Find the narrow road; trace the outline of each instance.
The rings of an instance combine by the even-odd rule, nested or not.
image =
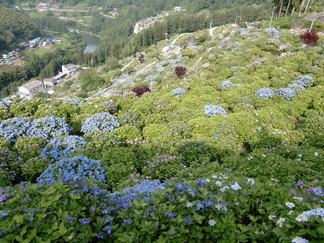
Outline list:
[[[213,31],[218,27],[214,27],[209,29],[209,35],[212,37],[210,38],[214,38],[213,33]]]
[[[181,34],[174,39],[171,44],[172,45],[174,45],[177,40],[182,36],[187,34],[191,34],[189,33],[183,33]]]
[[[126,68],[130,66],[130,64],[134,62],[135,59],[133,59],[133,60],[124,66],[121,70],[122,73]]]

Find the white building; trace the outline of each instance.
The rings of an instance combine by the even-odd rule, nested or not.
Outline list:
[[[49,88],[55,87],[54,86],[58,83],[56,82],[58,81],[53,78],[44,78],[43,82],[46,90]]]
[[[72,63],[68,64],[62,65],[62,73],[65,74],[69,75],[76,71],[80,66],[79,65],[71,64]]]
[[[34,80],[30,82],[23,85],[19,87],[18,88],[18,95],[23,98],[27,98],[32,99],[35,95],[36,93],[40,92],[44,92],[44,89],[43,84],[41,81],[37,80]]]

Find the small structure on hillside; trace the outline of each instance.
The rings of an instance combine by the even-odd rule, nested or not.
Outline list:
[[[40,92],[44,92],[44,89],[43,84],[41,81],[37,80],[34,80],[30,82],[23,85],[19,87],[18,88],[18,92],[17,94],[22,98],[32,99],[36,94],[36,93]]]
[[[177,46],[172,44],[167,46],[166,46],[162,49],[162,53],[161,54],[165,56],[170,54],[172,53],[178,55],[181,53],[181,49],[180,46]]]

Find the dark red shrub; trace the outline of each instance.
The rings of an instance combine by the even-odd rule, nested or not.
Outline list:
[[[176,76],[180,78],[184,76],[187,70],[186,68],[181,66],[177,66],[174,71],[175,71],[175,74],[178,75]]]
[[[145,92],[149,92],[151,91],[147,85],[140,87],[136,87],[131,91],[135,92],[138,97],[142,96]]]
[[[318,34],[314,31],[309,31],[311,32],[307,32],[302,35],[300,35],[300,39],[304,42],[302,43],[312,46],[317,46],[318,44],[317,42],[319,38]]]
[[[141,63],[143,63],[145,60],[145,58],[143,54],[142,54],[138,57],[138,61]]]

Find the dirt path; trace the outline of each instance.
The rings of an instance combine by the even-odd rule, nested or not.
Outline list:
[[[213,31],[218,27],[214,27],[209,29],[209,35],[212,37],[210,38],[214,38]]]
[[[189,34],[191,33],[183,33],[181,34],[174,39],[171,44],[172,45],[174,45],[177,40],[184,35]]]
[[[126,68],[130,66],[130,64],[134,62],[135,59],[133,59],[133,60],[124,66],[121,70],[122,73]]]

